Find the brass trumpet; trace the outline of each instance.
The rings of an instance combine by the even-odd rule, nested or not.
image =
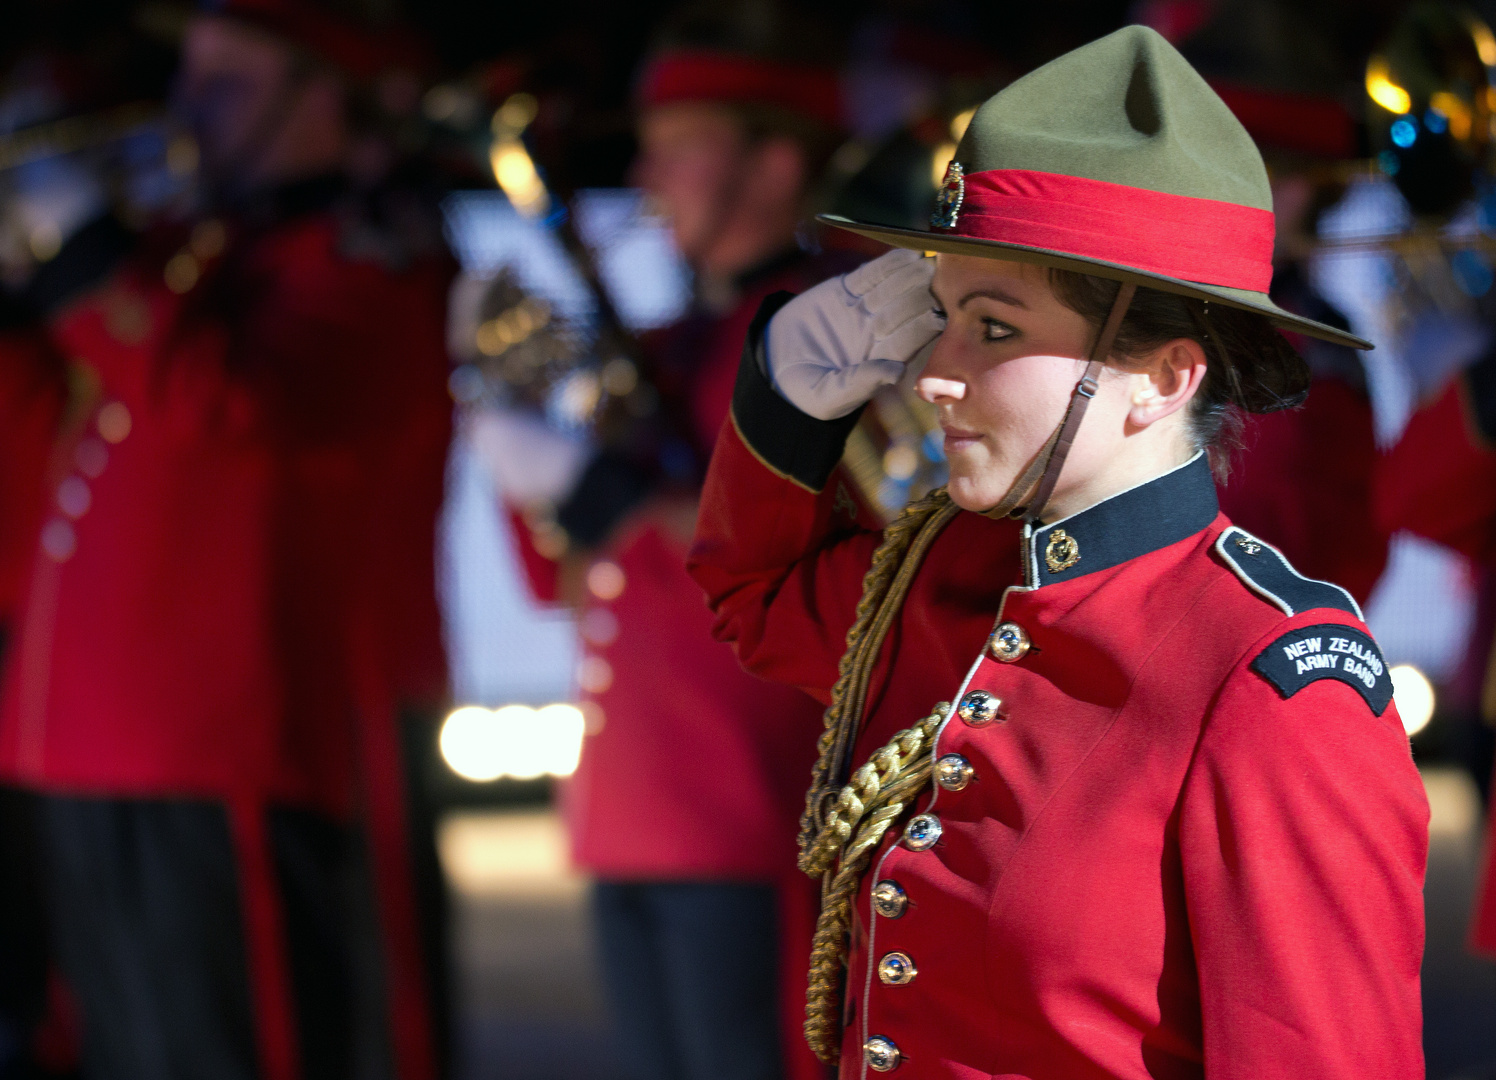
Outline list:
[[[169,115],[158,103],[141,101],[130,103],[93,113],[81,114],[22,128],[0,138],[0,173],[44,159],[103,148],[153,127],[166,127]],[[179,155],[185,152],[185,147],[177,150]],[[194,150],[192,164],[196,163]]]

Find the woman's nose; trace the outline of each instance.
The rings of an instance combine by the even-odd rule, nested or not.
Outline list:
[[[952,377],[947,360],[948,345],[943,333],[937,340],[926,365],[915,383],[916,394],[931,405],[962,400],[967,386],[964,381]]]
[[[961,400],[965,392],[965,383],[954,380],[927,375],[920,376],[916,383],[916,392],[920,398],[932,405]]]

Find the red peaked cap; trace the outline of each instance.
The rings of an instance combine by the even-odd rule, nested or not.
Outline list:
[[[845,113],[839,79],[836,70],[769,60],[736,53],[706,50],[665,50],[647,62],[639,78],[636,100],[644,108],[679,102],[705,102],[772,106],[805,116],[835,131],[845,127]]]
[[[366,81],[394,69],[421,72],[430,66],[430,58],[412,28],[396,25],[383,29],[365,25],[304,0],[225,0],[209,9],[210,13],[242,21],[308,51],[357,80]]]

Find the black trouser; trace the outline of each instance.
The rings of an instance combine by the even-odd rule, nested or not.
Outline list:
[[[255,1080],[259,1072],[238,868],[226,808],[210,801],[47,797],[41,800],[41,837],[48,870],[48,892],[57,954],[83,1013],[83,1074],[93,1080]],[[379,1031],[384,1019],[370,1002],[378,964],[360,840],[355,832],[308,811],[271,810],[267,822],[278,895],[283,909],[295,1020],[304,1080],[336,1080],[367,1073],[380,1052],[368,1050],[364,1033]]]
[[[771,885],[700,882],[627,883],[601,882],[594,887],[593,903],[603,971],[620,1043],[631,1065],[631,1080],[776,1080],[782,1073],[779,1024],[777,894]]]
[[[35,1075],[30,1050],[45,1007],[48,970],[47,933],[34,828],[35,797],[24,791],[0,787],[0,1080],[18,1080]]]

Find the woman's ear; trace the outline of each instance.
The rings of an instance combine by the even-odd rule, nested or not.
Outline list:
[[[1201,343],[1187,338],[1180,338],[1165,344],[1152,355],[1143,371],[1135,373],[1136,383],[1128,414],[1129,426],[1135,430],[1141,430],[1178,411],[1188,404],[1200,387],[1206,374],[1207,358]]]

